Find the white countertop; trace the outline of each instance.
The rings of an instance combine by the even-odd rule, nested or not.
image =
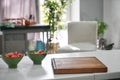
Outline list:
[[[81,80],[79,79],[84,80],[94,80],[109,79],[120,78],[120,50],[110,50],[106,51],[102,50],[102,51],[84,52],[70,53],[54,54],[48,54],[45,58],[42,63],[42,65],[34,65],[30,59],[29,60],[28,56],[24,56],[20,63],[18,64],[18,68],[16,69],[9,69],[5,62],[4,63],[2,59],[0,59],[0,80],[36,80],[49,79],[53,79],[57,80],[55,79],[64,80]],[[108,72],[102,73],[93,73],[85,74],[87,73],[83,74],[62,74],[54,75],[51,64],[51,58],[56,57],[58,58],[63,57],[85,57],[87,56],[95,56],[101,61],[108,67]]]

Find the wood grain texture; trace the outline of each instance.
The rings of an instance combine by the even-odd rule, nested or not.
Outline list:
[[[99,60],[95,57],[72,57],[70,58],[55,58],[51,59],[53,69],[55,74],[68,74],[83,73],[88,73],[103,72],[107,72],[107,67]]]

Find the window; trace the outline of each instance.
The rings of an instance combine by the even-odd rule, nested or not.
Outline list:
[[[67,30],[66,26],[67,22],[69,19],[68,15],[69,11],[69,7],[70,6],[66,7],[65,12],[66,10],[66,13],[62,15],[63,19],[62,21],[63,21],[65,28],[65,29],[57,31],[56,32],[55,36],[56,35],[57,36],[57,40],[60,44],[60,46],[63,46],[67,44]],[[40,20],[40,23],[44,23],[43,18],[44,20],[44,16],[42,4],[44,3],[44,0],[39,0],[39,10],[40,18],[39,16]]]
[[[35,0],[0,0],[1,5],[0,6],[0,11],[1,15],[0,13],[1,18],[1,22],[4,18],[28,18],[30,14],[34,15],[36,20],[37,16],[36,18],[36,5]]]

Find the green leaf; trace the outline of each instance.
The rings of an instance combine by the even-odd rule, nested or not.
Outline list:
[[[64,28],[62,27],[64,26],[60,26],[60,22],[62,21],[62,16],[64,12],[64,8],[69,4],[70,4],[72,0],[44,0],[44,4],[42,5],[44,8],[44,12],[43,10],[44,15],[44,19],[46,19],[43,21],[49,23],[51,32],[54,33],[56,30]]]

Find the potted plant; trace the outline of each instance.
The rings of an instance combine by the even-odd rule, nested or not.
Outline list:
[[[51,40],[55,40],[56,38],[55,34],[54,36],[55,31],[62,29],[63,29],[64,26],[60,23],[62,23],[62,16],[65,11],[65,7],[73,1],[71,0],[44,0],[43,6],[44,10],[43,12],[44,14],[44,22],[49,24],[50,26],[50,41],[54,42]],[[59,43],[55,43],[55,47],[57,44]]]
[[[98,35],[99,45],[99,49],[104,49],[104,48],[106,44],[106,39],[103,38],[105,29],[109,26],[102,20],[98,19],[96,19],[98,26]]]
[[[50,26],[50,30],[51,34],[50,34],[53,39],[54,35],[54,32],[60,29],[63,29],[63,25],[61,24],[62,20],[62,16],[65,11],[64,11],[66,6],[70,3],[71,3],[72,0],[44,0],[43,6],[44,10],[43,12],[44,14],[44,22],[49,24]]]
[[[98,36],[99,38],[103,38],[104,32],[104,31],[107,27],[108,26],[103,20],[97,19],[96,18],[98,25]]]

